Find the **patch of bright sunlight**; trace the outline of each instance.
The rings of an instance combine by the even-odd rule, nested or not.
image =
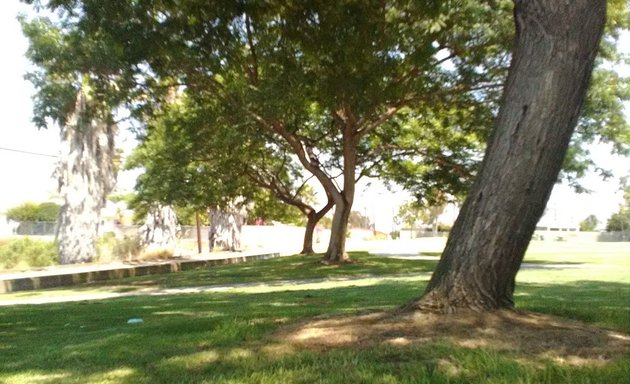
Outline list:
[[[164,359],[158,365],[159,369],[165,369],[169,370],[174,368],[178,369],[195,370],[203,368],[212,363],[218,361],[220,357],[219,353],[213,350],[208,350],[186,355],[176,356]]]
[[[85,381],[90,383],[111,384],[119,383],[123,380],[129,378],[135,374],[135,370],[127,367],[122,367],[124,368],[119,368],[109,371],[102,373],[92,375]]]
[[[9,384],[45,384],[61,380],[70,376],[68,373],[40,373],[33,371],[26,371],[6,377],[2,379],[2,383]]]

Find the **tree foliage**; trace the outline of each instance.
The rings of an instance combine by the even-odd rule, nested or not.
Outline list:
[[[137,208],[144,202],[158,201],[203,212],[210,207],[224,208],[236,201],[248,211],[247,216],[253,220],[257,218],[299,223],[304,221],[299,210],[294,206],[280,203],[283,199],[295,205],[297,201],[305,206],[316,203],[312,192],[300,179],[304,181],[299,169],[284,151],[277,151],[262,140],[256,138],[255,133],[248,135],[249,128],[239,129],[213,110],[208,104],[203,105],[195,104],[186,97],[163,107],[162,113],[155,115],[149,120],[141,139],[141,143],[128,160],[127,168],[140,167],[145,169],[136,186],[138,193],[135,199]]]
[[[354,228],[367,229],[371,228],[372,224],[369,217],[365,215],[358,211],[352,210],[350,214],[348,221],[350,228]]]
[[[36,115],[41,121],[63,109],[62,99],[72,73],[89,71],[105,105],[125,103],[143,120],[160,109],[174,88],[188,95],[198,105],[220,106],[218,115],[230,124],[219,124],[223,131],[245,130],[247,135],[268,142],[275,151],[287,151],[318,180],[336,205],[331,242],[326,256],[332,260],[343,258],[346,227],[354,198],[354,182],[365,175],[385,176],[411,190],[418,198],[432,199],[440,190],[456,197],[464,194],[477,170],[486,138],[496,112],[509,60],[514,33],[511,23],[512,4],[508,1],[478,2],[469,0],[368,2],[348,0],[338,2],[222,1],[139,1],[57,0],[42,3],[59,14],[59,23],[39,19],[24,25],[38,69],[34,76],[39,102]],[[566,170],[577,175],[589,165],[582,143],[600,138],[622,142],[628,129],[624,121],[604,118],[609,109],[618,114],[626,80],[611,82],[611,73],[601,78],[602,90],[614,96],[604,99],[594,88],[591,114],[603,113],[583,124],[585,133],[577,137]],[[613,41],[619,28],[628,24],[623,1],[616,0],[610,8],[609,39],[603,47],[602,60],[616,60]],[[187,197],[198,204],[200,195]]]
[[[614,213],[610,217],[607,222],[606,229],[608,231],[626,231],[630,230],[630,187],[626,186],[624,189],[624,201],[619,208],[618,212]]]
[[[596,216],[592,214],[588,216],[585,219],[579,223],[579,227],[580,231],[594,231],[596,228],[599,222]]]
[[[28,202],[8,209],[5,214],[7,219],[20,222],[24,221],[41,222],[54,222],[58,220],[60,207],[58,204],[52,202],[34,203]]]

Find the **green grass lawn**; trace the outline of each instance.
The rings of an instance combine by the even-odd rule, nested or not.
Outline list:
[[[0,307],[0,383],[240,383],[630,383],[630,356],[597,366],[569,366],[543,356],[522,357],[485,348],[467,348],[444,341],[435,341],[404,346],[379,345],[323,350],[289,349],[271,337],[281,327],[313,317],[394,308],[421,294],[429,273],[415,277],[403,275],[431,271],[436,262],[378,258],[357,252],[355,265],[321,266],[317,257],[292,257],[171,274],[130,279],[93,286],[41,292],[4,295],[40,295],[171,287],[186,287],[234,283],[353,276],[373,276],[362,280],[341,280],[297,287],[278,283],[267,289],[248,287],[220,292],[194,293],[160,296],[139,296],[86,302]],[[556,315],[630,333],[630,272],[627,267],[628,253],[621,248],[602,259],[597,249],[567,257],[577,263],[586,260],[596,263],[586,268],[547,269],[524,269],[518,274],[517,308]],[[528,257],[541,262],[560,260],[558,253],[532,252]],[[131,317],[144,318],[143,324],[126,324]],[[446,362],[455,362],[458,368],[452,369]]]

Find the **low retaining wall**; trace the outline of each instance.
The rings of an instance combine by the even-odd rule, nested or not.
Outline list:
[[[233,264],[257,260],[262,260],[279,257],[279,253],[267,253],[263,254],[236,256],[219,259],[181,260],[138,265],[133,265],[113,268],[79,272],[61,272],[48,274],[5,279],[0,279],[0,293],[5,293],[67,286],[129,277],[161,274],[182,271],[218,265]]]

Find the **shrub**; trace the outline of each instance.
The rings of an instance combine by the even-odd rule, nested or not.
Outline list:
[[[117,239],[112,250],[112,253],[115,258],[119,260],[127,260],[134,259],[138,257],[142,250],[140,243],[140,239],[136,236],[129,237],[125,235],[123,239]]]
[[[49,202],[40,203],[38,204],[28,202],[9,209],[6,213],[7,219],[20,222],[26,221],[37,222],[55,222],[58,218],[60,207],[57,203]]]
[[[101,262],[110,262],[115,260],[122,261],[144,261],[161,260],[171,258],[174,254],[173,250],[163,249],[143,249],[138,236],[128,236],[126,235],[122,238],[118,238],[111,232],[107,232],[98,240],[98,260]]]
[[[113,232],[108,232],[98,239],[98,260],[102,262],[108,262],[116,260],[122,261],[126,261],[137,258],[141,251],[139,239],[137,236],[125,236],[121,239],[117,238]]]
[[[386,240],[388,239],[388,235],[386,233],[378,231],[377,231],[369,238],[372,240]]]
[[[9,240],[0,244],[0,269],[24,269],[37,267],[41,267],[58,264],[58,257],[56,245],[53,241],[34,240],[30,238],[19,238],[21,239]]]

